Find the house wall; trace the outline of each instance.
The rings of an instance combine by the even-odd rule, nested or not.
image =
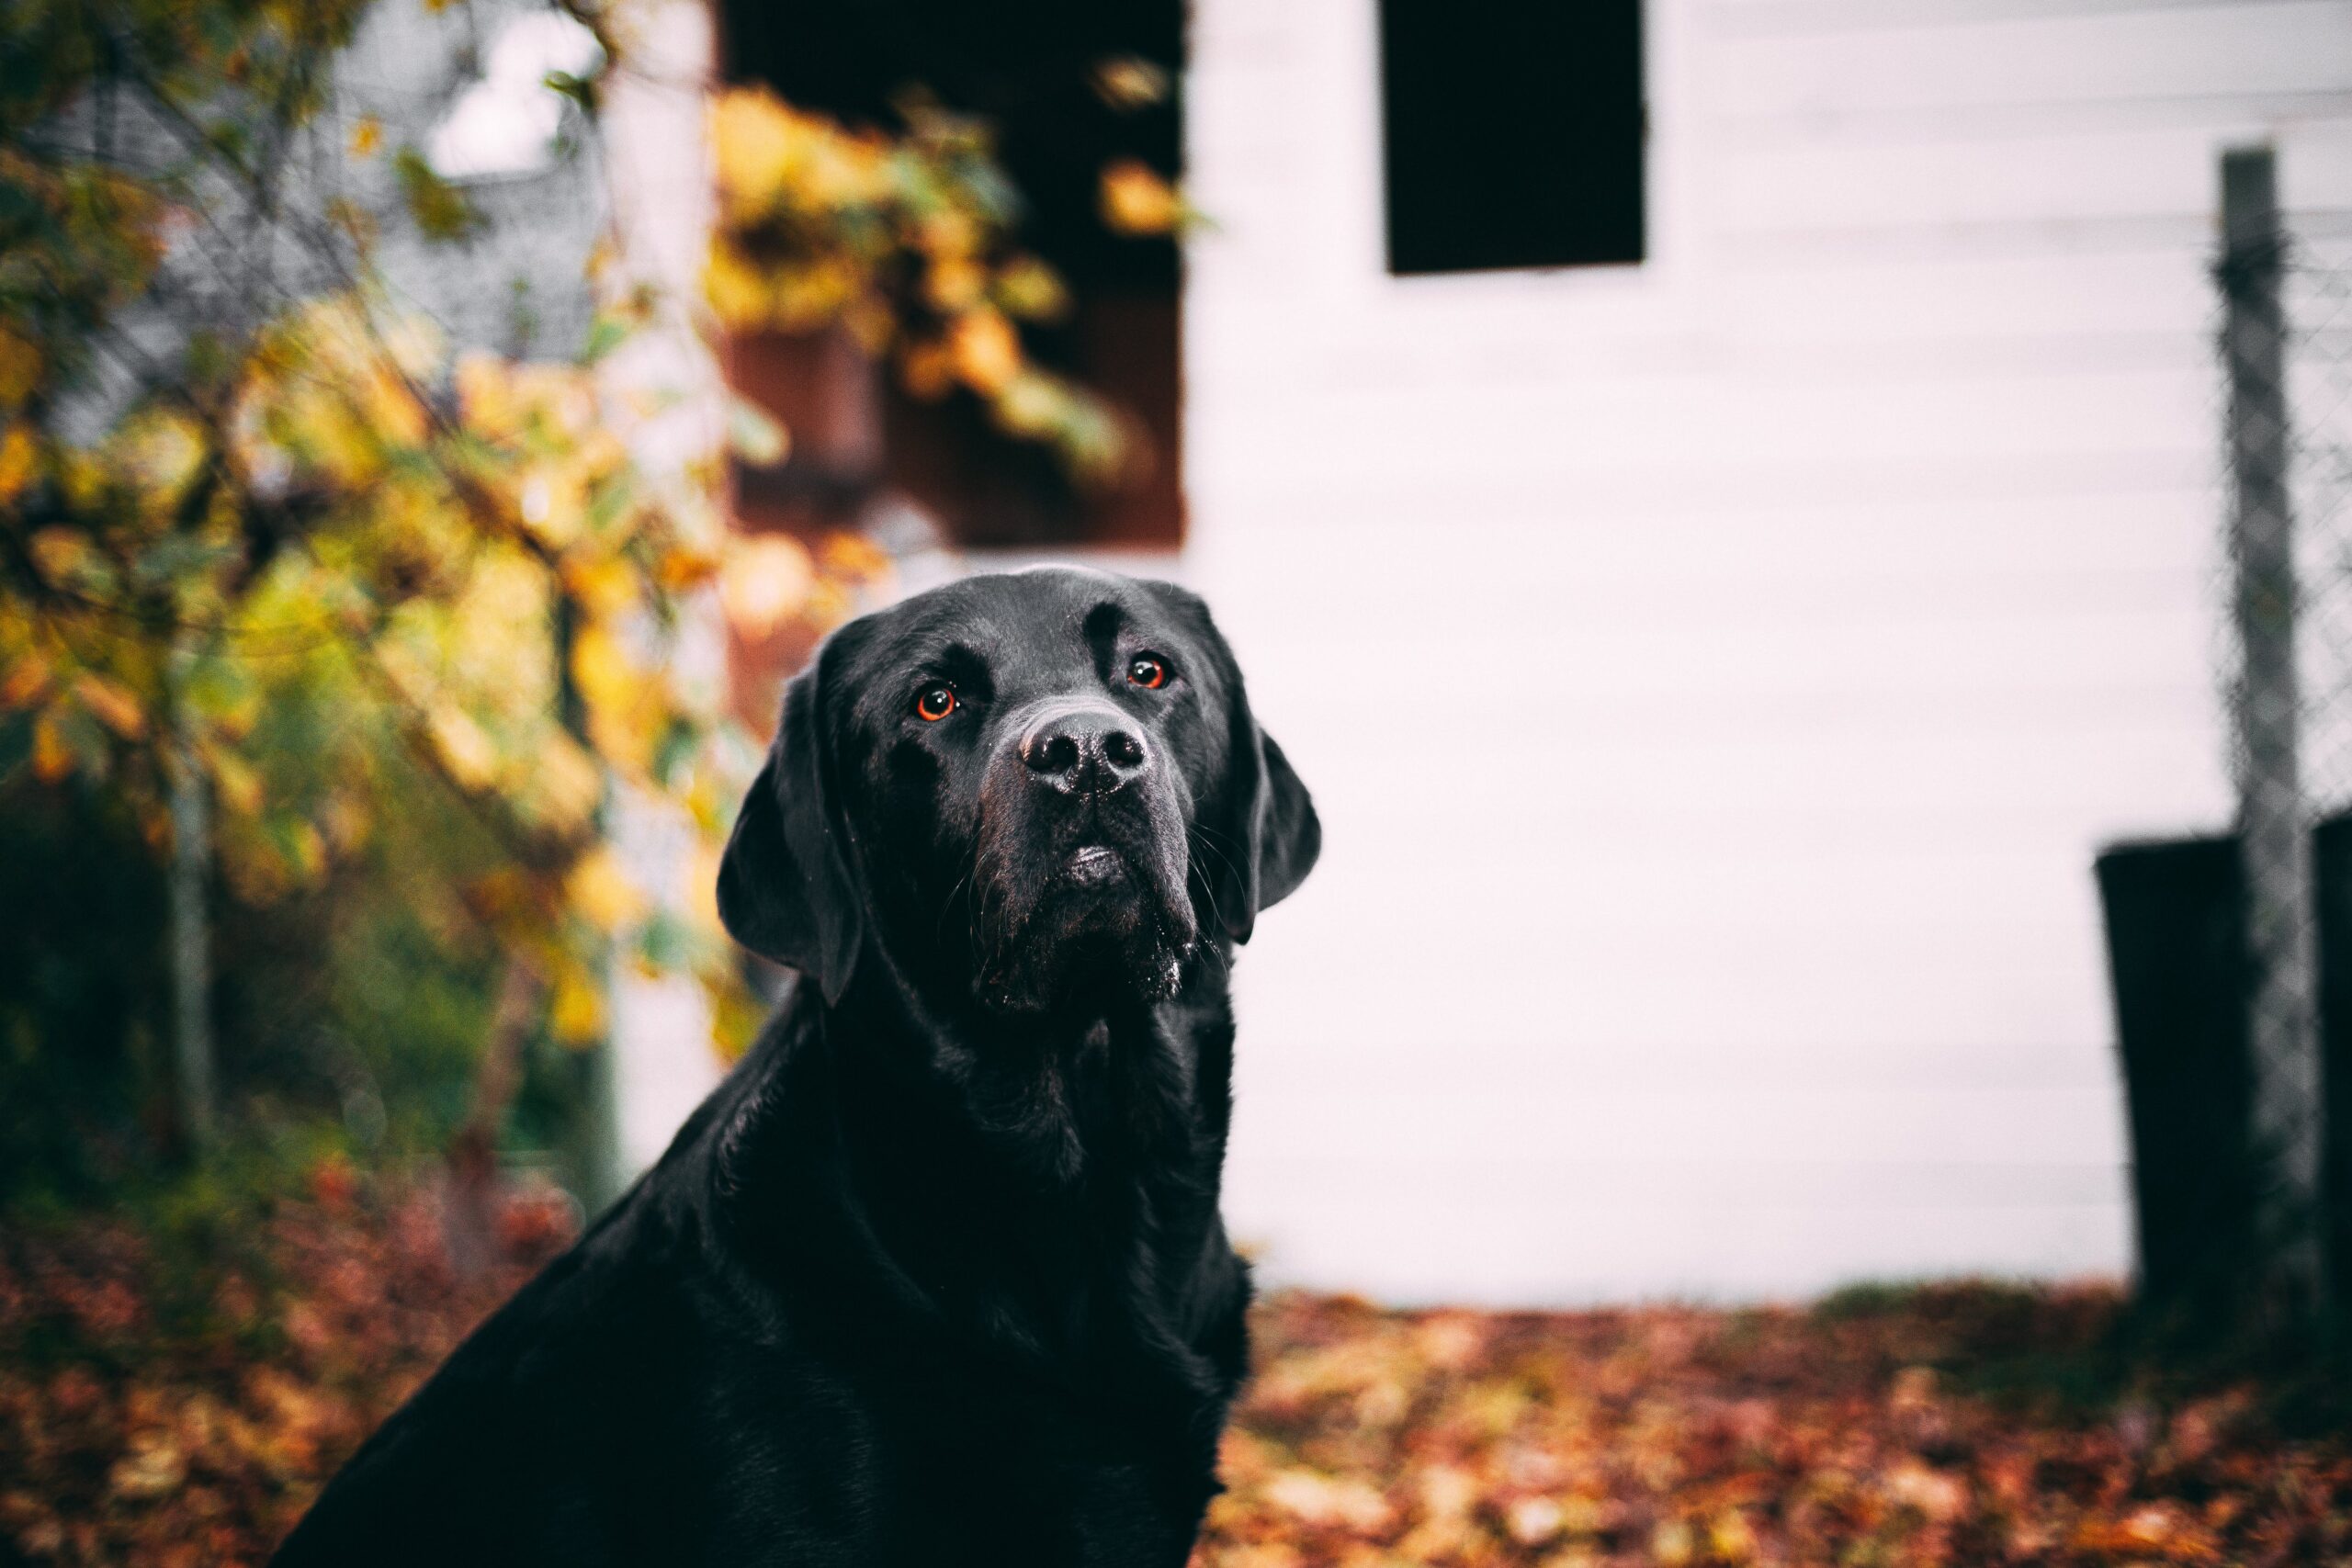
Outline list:
[[[2219,389],[2208,344],[2218,150],[2274,137],[2289,207],[2341,232],[2352,205],[2352,5],[2336,0],[1654,0],[1649,9],[1653,260],[1640,268],[1393,280],[1382,269],[1377,70],[1372,0],[1196,0],[1188,118],[1191,193],[1216,224],[1191,247],[1185,326],[1192,543],[1177,570],[1208,595],[1242,653],[1261,713],[1316,792],[1328,833],[1324,863],[1294,902],[1267,918],[1238,968],[1244,1033],[1227,1213],[1271,1277],[1410,1298],[1546,1302],[1668,1294],[1775,1296],[1869,1275],[2117,1273],[2130,1267],[2127,1156],[2090,863],[2104,840],[2222,824],[2230,810],[2212,678]]]

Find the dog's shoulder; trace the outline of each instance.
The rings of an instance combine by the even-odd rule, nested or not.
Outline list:
[[[595,1513],[594,1471],[637,1451],[650,1434],[692,1425],[671,1393],[679,1355],[694,1353],[693,1270],[678,1268],[687,1238],[641,1188],[474,1330],[337,1474],[274,1561],[279,1567],[427,1561],[424,1552],[447,1552],[457,1562],[485,1561],[495,1549],[531,1561],[570,1536],[586,1541],[609,1536]]]

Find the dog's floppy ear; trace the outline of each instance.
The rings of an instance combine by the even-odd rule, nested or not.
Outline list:
[[[1235,768],[1239,822],[1238,855],[1222,878],[1216,905],[1229,937],[1237,943],[1247,943],[1253,931],[1256,915],[1289,896],[1303,883],[1320,853],[1320,825],[1310,796],[1277,743],[1256,724],[1238,680],[1233,683]]]
[[[1238,944],[1249,942],[1258,913],[1286,897],[1302,884],[1319,857],[1320,824],[1308,793],[1281,749],[1255,720],[1236,657],[1202,600],[1188,590],[1164,581],[1148,581],[1141,585],[1187,621],[1215,658],[1214,685],[1222,688],[1228,723],[1227,807],[1220,829],[1206,834],[1213,854],[1195,858],[1195,869],[1213,892],[1213,908],[1230,939]]]
[[[1260,729],[1258,735],[1263,758],[1251,845],[1260,882],[1254,907],[1261,910],[1284,899],[1302,884],[1318,859],[1321,840],[1319,819],[1308,793],[1272,736]]]
[[[1175,585],[1155,582],[1147,585],[1188,619],[1214,654],[1227,711],[1229,785],[1224,824],[1212,840],[1216,852],[1203,869],[1211,878],[1215,909],[1229,938],[1238,944],[1249,942],[1258,913],[1285,898],[1302,884],[1317,862],[1321,843],[1320,824],[1310,796],[1279,745],[1260,727],[1251,709],[1237,659],[1199,597]]]
[[[736,821],[722,858],[718,883],[718,908],[726,929],[748,949],[799,971],[820,987],[828,1004],[837,1002],[847,987],[863,939],[863,916],[827,782],[831,771],[820,731],[821,656],[788,685],[777,737]]]

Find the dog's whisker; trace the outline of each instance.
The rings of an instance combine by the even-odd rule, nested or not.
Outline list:
[[[1214,937],[1205,934],[1195,943],[1196,951],[1204,951],[1216,958],[1221,971],[1230,976],[1231,961],[1222,943]],[[1211,917],[1220,928],[1226,927],[1225,918],[1216,897],[1214,880],[1204,874],[1200,876],[1200,884],[1210,906]],[[1197,863],[1188,860],[1188,870],[1197,873],[1199,869]]]
[[[934,938],[955,905],[958,896],[964,892],[974,878],[977,862],[975,867],[967,868],[950,888],[933,923],[932,931]]]

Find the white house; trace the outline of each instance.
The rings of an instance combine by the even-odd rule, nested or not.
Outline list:
[[[1187,363],[1193,542],[1184,566],[1237,637],[1261,707],[1323,803],[1328,860],[1240,965],[1246,1039],[1229,1211],[1276,1275],[1407,1297],[1550,1301],[1661,1293],[1781,1294],[1868,1275],[2120,1272],[2130,1265],[2127,1160],[2090,858],[2111,837],[2222,824],[2230,811],[2214,693],[2219,389],[2211,345],[2218,151],[2275,141],[2288,209],[2315,224],[2352,209],[2352,5],[2088,0],[1654,0],[1647,9],[1652,258],[1639,268],[1396,279],[1383,274],[1375,25],[1366,0],[1201,0],[1189,88],[1192,190],[1219,226],[1190,254]]]
[[[1181,555],[1144,562],[1204,591],[1241,653],[1259,710],[1317,795],[1328,848],[1307,886],[1263,922],[1238,968],[1243,1036],[1227,1213],[1269,1278],[1408,1300],[1553,1303],[1642,1296],[1789,1296],[1866,1276],[2119,1274],[2131,1267],[2128,1161],[2091,858],[2115,837],[2222,826],[2231,810],[2215,694],[2220,387],[2211,344],[2218,153],[2247,141],[2278,145],[2286,206],[2308,225],[2352,229],[2352,0],[1651,0],[1645,10],[1648,256],[1639,266],[1396,277],[1384,267],[1379,53],[1374,0],[1194,0],[1186,104],[1190,196],[1215,221],[1188,250],[1183,341],[1190,536]]]

